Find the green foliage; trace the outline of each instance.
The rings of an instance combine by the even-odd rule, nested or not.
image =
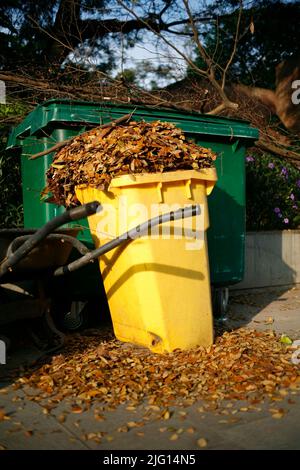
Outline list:
[[[300,226],[300,170],[295,167],[284,160],[268,155],[248,155],[246,158],[247,206],[247,230],[257,230],[294,229]]]
[[[19,227],[23,225],[22,189],[21,183],[20,166],[19,156],[13,154],[9,154],[5,152],[6,143],[9,130],[9,123],[13,123],[22,117],[23,117],[27,110],[21,103],[17,102],[17,103],[6,105],[0,105],[0,228]]]
[[[6,70],[24,70],[28,74],[33,73],[33,75],[42,77],[53,71],[57,73],[66,64],[68,55],[73,51],[71,63],[88,67],[96,65],[98,70],[110,70],[114,63],[114,52],[109,40],[109,34],[98,42],[96,35],[91,33],[89,37],[81,39],[82,33],[80,29],[82,18],[94,18],[96,10],[96,17],[100,19],[107,13],[106,3],[112,3],[112,0],[82,0],[78,2],[71,0],[40,0],[36,2],[29,0],[1,0],[0,5],[0,66]],[[59,80],[65,80],[63,73]],[[84,58],[88,58],[87,63]]]
[[[130,68],[126,69],[123,70],[123,71],[117,74],[115,78],[128,84],[132,84],[136,82],[136,71]]]
[[[0,151],[0,228],[18,227],[22,227],[23,223],[23,216],[22,199],[20,170],[19,159],[15,155],[7,156],[4,151],[5,146],[1,142]]]

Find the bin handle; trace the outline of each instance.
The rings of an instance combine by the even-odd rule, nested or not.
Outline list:
[[[54,272],[55,277],[69,273],[78,269],[90,263],[94,262],[94,260],[115,248],[127,241],[131,239],[135,239],[140,237],[151,228],[166,222],[190,217],[198,215],[201,213],[200,205],[192,205],[161,215],[157,216],[139,225],[116,238],[108,242],[102,246],[96,249],[67,265],[57,268]]]

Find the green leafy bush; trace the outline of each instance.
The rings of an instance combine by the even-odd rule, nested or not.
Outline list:
[[[0,228],[22,227],[23,223],[22,190],[20,168],[20,161],[18,156],[6,153],[5,150],[10,127],[16,124],[23,117],[27,110],[21,103],[16,103],[5,105],[0,105]]]
[[[252,154],[246,156],[247,226],[247,230],[273,230],[294,229],[300,227],[300,171],[285,160],[274,157],[270,155],[258,155]]]
[[[21,188],[21,182],[19,158],[15,156],[9,156],[4,153],[4,144],[1,142],[0,155],[0,228],[22,227],[23,223],[22,193]]]

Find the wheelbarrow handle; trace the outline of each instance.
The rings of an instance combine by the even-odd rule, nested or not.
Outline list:
[[[7,273],[9,271],[35,247],[51,233],[59,227],[69,222],[83,218],[96,213],[101,207],[100,203],[96,201],[68,210],[49,221],[32,235],[12,254],[0,265],[0,277]]]
[[[96,259],[120,245],[128,240],[137,238],[148,232],[150,228],[152,228],[163,223],[198,215],[201,213],[200,205],[192,205],[190,206],[155,217],[147,221],[124,233],[118,237],[112,240],[100,247],[90,252],[78,259],[67,265],[57,268],[54,272],[55,277],[63,275],[76,270],[92,262]]]
[[[84,218],[85,218],[96,213],[99,208],[100,210],[101,204],[97,201],[93,201],[95,202],[88,203],[71,209],[67,211],[62,215],[65,215],[69,220],[67,221],[71,221],[78,220]]]

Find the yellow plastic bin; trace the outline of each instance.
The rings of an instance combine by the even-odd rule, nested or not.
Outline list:
[[[177,348],[186,349],[199,345],[207,347],[213,343],[213,328],[209,268],[206,238],[206,231],[209,225],[207,202],[207,196],[212,190],[217,179],[215,168],[198,171],[189,170],[164,173],[125,175],[113,179],[107,191],[94,188],[81,186],[76,188],[76,194],[82,204],[95,200],[101,201],[104,211],[89,218],[90,229],[97,247],[154,216],[194,204],[201,204],[201,216],[170,222],[152,230],[150,234],[124,243],[100,258],[100,266],[111,314],[115,335],[120,340],[145,346],[158,353],[170,352]]]

